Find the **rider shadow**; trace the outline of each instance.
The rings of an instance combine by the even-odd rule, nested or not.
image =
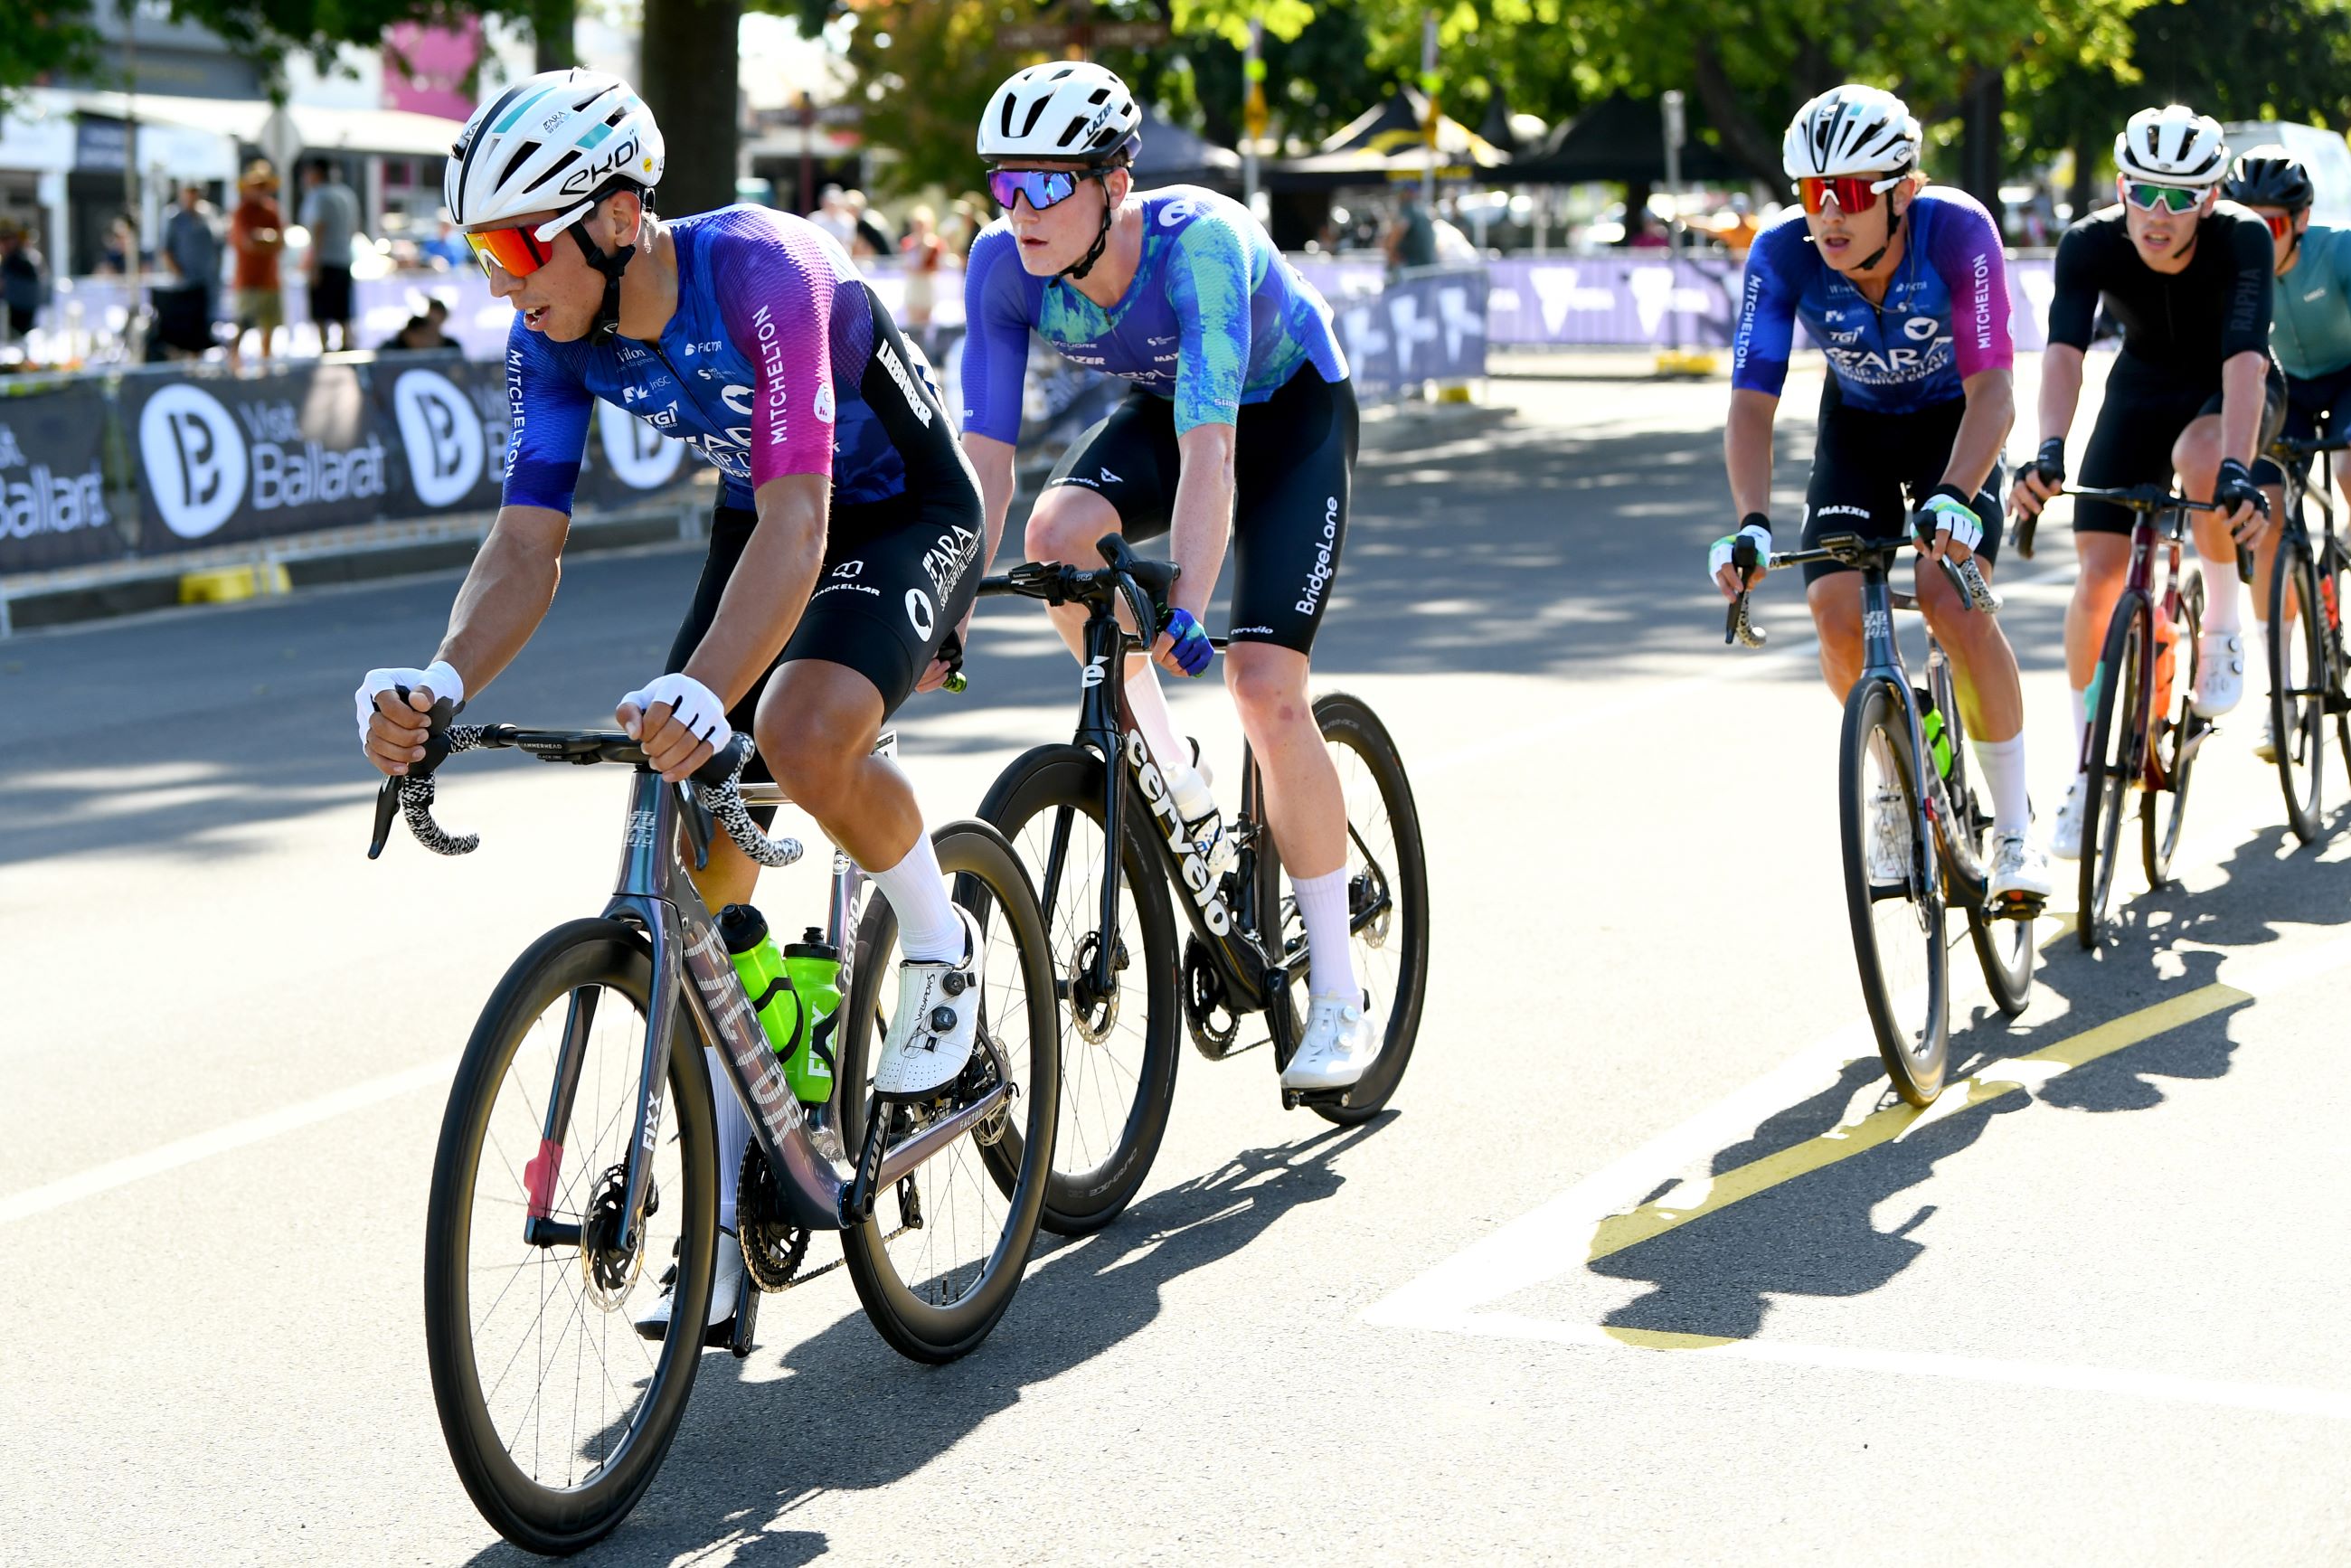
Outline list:
[[[916,1366],[886,1348],[862,1312],[851,1312],[810,1339],[754,1352],[782,1364],[789,1376],[755,1382],[725,1376],[732,1364],[719,1352],[705,1355],[689,1413],[651,1492],[612,1537],[580,1560],[659,1561],[731,1549],[733,1559],[783,1566],[811,1562],[831,1549],[822,1532],[783,1528],[794,1511],[825,1492],[872,1490],[905,1480],[1021,1398],[1023,1389],[1076,1368],[1139,1333],[1157,1318],[1167,1285],[1238,1252],[1293,1208],[1329,1197],[1344,1183],[1333,1162],[1394,1117],[1393,1111],[1354,1129],[1330,1129],[1290,1145],[1240,1152],[1218,1169],[1151,1196],[1100,1233],[1040,1250],[1006,1316],[978,1352],[944,1367]],[[502,1542],[470,1560],[478,1565],[536,1561]],[[789,1333],[789,1298],[767,1301],[763,1312],[779,1333]]]
[[[1602,1317],[1608,1328],[1743,1339],[1761,1332],[1773,1296],[1857,1297],[1889,1283],[1926,1249],[1916,1234],[1938,1207],[1927,1197],[1878,1221],[1879,1209],[1928,1181],[1939,1163],[1983,1140],[1998,1119],[2040,1103],[2068,1112],[2107,1113],[2151,1109],[2168,1099],[2163,1082],[2213,1081],[2229,1072],[2237,1046],[2230,1020],[2247,1002],[2223,998],[2214,1010],[2167,1029],[2160,1015],[2142,1020],[2147,1037],[2050,1076],[2043,1061],[2007,1074],[2001,1065],[2079,1037],[2165,1003],[2200,992],[2217,981],[2221,959],[2279,942],[2283,925],[2351,926],[2351,906],[2338,877],[2313,876],[2306,857],[2280,858],[2284,829],[2269,828],[2239,844],[2221,869],[2220,885],[2135,895],[2116,912],[2095,955],[2078,950],[2070,931],[2044,943],[2035,1008],[2012,1024],[1987,1007],[1953,1025],[1947,1101],[1893,1140],[1771,1186],[1740,1202],[1588,1263],[1592,1276],[1646,1283],[1650,1290]],[[1833,1085],[1763,1120],[1752,1134],[1719,1151],[1708,1166],[1714,1176],[1830,1135],[1873,1107],[1863,1096],[1875,1082],[1878,1113],[1896,1104],[1876,1056],[1847,1062]],[[1948,1110],[1963,1077],[2028,1086]],[[1954,964],[1974,961],[1964,941],[1954,948]]]

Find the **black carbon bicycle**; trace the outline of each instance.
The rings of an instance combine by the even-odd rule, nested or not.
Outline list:
[[[2007,1017],[2019,1016],[2028,1005],[2036,951],[2032,927],[2043,901],[2022,898],[1991,901],[1986,850],[1991,821],[1970,782],[1963,722],[1948,656],[1929,632],[1924,688],[1910,685],[1892,612],[1919,608],[1915,596],[1892,590],[1886,579],[1893,560],[1913,548],[1904,538],[1870,540],[1851,533],[1827,536],[1814,548],[1771,556],[1771,570],[1830,560],[1860,571],[1865,666],[1845,696],[1839,765],[1841,836],[1849,914],[1867,1012],[1891,1082],[1906,1101],[1925,1107],[1938,1096],[1949,1068],[1949,904],[1959,905],[1996,1007]],[[1971,561],[1963,569],[1945,560],[1938,563],[1975,612],[1994,613],[2001,604]],[[1725,641],[1760,649],[1767,639],[1748,622],[1748,594],[1741,592],[1726,612]]]
[[[1118,604],[1156,636],[1177,570],[1171,563],[1140,560],[1116,534],[1098,540],[1102,570],[1034,562],[983,582],[979,593],[1086,607],[1079,723],[1073,744],[1040,746],[1018,758],[997,779],[978,811],[1012,842],[1040,890],[1058,994],[1068,1007],[1071,1036],[1043,1227],[1061,1234],[1084,1234],[1113,1220],[1144,1182],[1164,1135],[1176,1082],[1179,1015],[1201,1055],[1219,1061],[1270,1038],[1277,1072],[1301,1043],[1306,976],[1305,937],[1263,814],[1263,779],[1245,753],[1240,811],[1227,825],[1238,852],[1231,871],[1215,875],[1196,851],[1123,695],[1126,655],[1144,645],[1118,623]],[[1374,712],[1361,698],[1332,692],[1315,700],[1313,713],[1340,773],[1348,819],[1348,883],[1354,958],[1382,1047],[1362,1081],[1341,1091],[1283,1093],[1335,1124],[1353,1124],[1374,1116],[1395,1092],[1415,1044],[1427,977],[1427,880],[1416,807],[1397,748]],[[1261,1015],[1266,1036],[1243,1042],[1242,1019]],[[1189,930],[1179,949],[1176,907]]]
[[[2351,447],[2351,441],[2278,440],[2268,454],[2284,474],[2284,505],[2267,597],[2270,727],[2291,830],[2306,845],[2328,837],[2322,809],[2325,726],[2332,718],[2347,778],[2351,778],[2351,648],[2346,646],[2342,617],[2344,596],[2351,591],[2351,550],[2335,530],[2333,454]],[[2315,507],[2322,525],[2315,535],[2308,526],[2308,507]],[[2310,472],[2314,456],[2321,464],[2322,475],[2314,485]]]
[[[456,749],[515,747],[545,761],[632,768],[618,883],[601,916],[556,926],[517,958],[488,1000],[460,1061],[442,1128],[426,1222],[424,1310],[428,1362],[444,1438],[460,1478],[486,1521],[518,1546],[549,1554],[579,1551],[616,1527],[649,1487],[682,1419],[703,1347],[717,1247],[720,1183],[738,1181],[738,1236],[747,1279],[727,1344],[749,1354],[759,1297],[828,1270],[802,1268],[812,1231],[837,1231],[861,1302],[886,1342],[913,1360],[944,1363],[977,1346],[1018,1290],[1043,1205],[1059,1102],[1059,1020],[1043,926],[1028,878],[1008,843],[985,822],[956,821],[934,834],[955,901],[979,919],[984,1005],[967,1071],[930,1101],[877,1101],[867,1091],[883,1032],[896,922],[847,857],[836,854],[824,936],[844,956],[831,1101],[806,1107],[795,1096],[684,865],[703,865],[718,828],[765,867],[790,863],[800,846],[763,835],[745,806],[781,803],[776,787],[739,782],[752,741],[740,735],[690,785],[666,785],[622,733],[452,727],[444,703],[423,763],[380,792],[371,859],[401,810],[419,841],[444,855],[470,852],[479,840],[446,832],[433,820],[434,768]],[[707,1060],[715,1060],[749,1117],[753,1135],[738,1170],[720,1170]],[[675,1327],[658,1342],[641,1339],[632,1320],[658,1291],[667,1264]]]

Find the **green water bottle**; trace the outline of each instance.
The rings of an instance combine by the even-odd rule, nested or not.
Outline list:
[[[826,941],[820,928],[807,927],[800,941],[783,949],[783,965],[801,1008],[802,1034],[798,1048],[787,1064],[787,1075],[797,1097],[805,1103],[820,1103],[830,1100],[834,1087],[835,1046],[834,1036],[840,1001],[841,950]]]
[[[799,1040],[801,1009],[784,961],[771,937],[764,917],[748,904],[728,904],[721,910],[717,922],[721,937],[746,993],[758,1017],[772,1050],[786,1060],[787,1077],[790,1076],[789,1059]]]
[[[1943,716],[1934,705],[1931,695],[1925,688],[1914,687],[1914,693],[1918,699],[1921,709],[1921,727],[1924,737],[1940,776],[1948,780],[1952,768],[1952,749]]]

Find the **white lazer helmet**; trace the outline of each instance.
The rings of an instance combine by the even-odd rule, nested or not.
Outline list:
[[[1848,84],[1814,97],[1797,111],[1783,138],[1783,170],[1792,179],[1896,173],[1917,167],[1922,130],[1901,99],[1884,89]]]
[[[977,154],[990,162],[1025,158],[1081,161],[1103,165],[1133,153],[1139,144],[1140,110],[1132,93],[1117,75],[1099,64],[1062,60],[1026,68],[998,88],[981,118],[977,141]]]
[[[444,202],[455,224],[464,229],[530,213],[583,208],[620,181],[649,191],[660,182],[665,160],[664,139],[648,108],[630,85],[609,73],[576,68],[540,73],[516,84],[477,108],[461,133],[444,170]]]
[[[2147,109],[2133,115],[2114,143],[2114,154],[2118,172],[2126,178],[2197,189],[2220,183],[2227,175],[2231,157],[2219,122],[2179,103]]]

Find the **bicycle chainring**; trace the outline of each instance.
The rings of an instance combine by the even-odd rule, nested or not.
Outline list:
[[[1187,938],[1183,962],[1184,1004],[1187,1030],[1197,1051],[1210,1061],[1220,1061],[1233,1052],[1238,1035],[1238,1018],[1230,1009],[1228,989],[1214,960],[1196,936]]]
[[[810,1244],[809,1230],[790,1220],[788,1206],[764,1150],[755,1141],[747,1145],[738,1176],[737,1233],[747,1274],[760,1291],[774,1293],[790,1287]]]
[[[626,1165],[615,1165],[604,1173],[582,1218],[580,1252],[584,1293],[590,1304],[605,1312],[618,1312],[625,1304],[643,1270],[644,1226],[639,1226],[637,1244],[624,1250],[615,1245],[624,1208],[627,1177]],[[647,1175],[644,1216],[649,1219],[659,1208],[658,1186],[651,1173]]]

